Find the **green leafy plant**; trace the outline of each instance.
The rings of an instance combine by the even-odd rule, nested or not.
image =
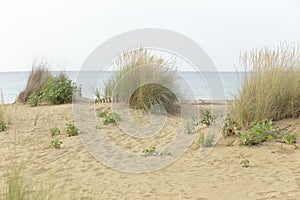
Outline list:
[[[248,168],[250,165],[250,161],[248,159],[244,159],[240,161],[241,166],[245,168]]]
[[[52,137],[56,135],[59,135],[60,134],[60,130],[56,127],[53,127],[50,131]]]
[[[275,129],[272,125],[273,124],[272,120],[264,120],[256,124],[252,127],[245,133],[240,137],[240,144],[249,146],[253,145],[257,145],[261,143],[267,141],[265,140],[270,140],[276,138],[280,134],[280,130],[277,126]]]
[[[3,131],[5,131],[7,127],[5,122],[1,121],[0,122],[0,132]]]
[[[227,116],[224,121],[223,128],[222,126],[222,131],[223,137],[225,137],[235,135],[239,135],[241,130],[241,125],[236,122],[236,121],[232,119],[230,115],[227,115]]]
[[[110,113],[105,116],[103,122],[104,125],[112,124],[114,125],[118,125],[119,121],[121,120],[119,115],[118,114],[113,112],[114,113]]]
[[[210,111],[206,110],[202,113],[200,121],[200,123],[206,125],[206,126],[210,126],[215,120],[217,117],[211,114]]]
[[[105,118],[109,113],[106,111],[98,111],[97,113],[97,117],[101,118]]]
[[[60,141],[57,139],[53,139],[51,142],[51,146],[53,146],[53,147],[58,149],[61,148],[62,141]]]
[[[42,97],[48,102],[52,104],[58,104],[71,103],[72,101],[72,95],[76,88],[75,84],[70,80],[63,74],[58,75],[60,76],[50,78],[43,87],[42,90]]]
[[[291,145],[296,143],[297,141],[297,135],[295,134],[291,134],[293,135],[284,135],[283,138],[284,142],[287,144]]]
[[[142,151],[142,156],[148,157],[149,156],[154,156],[158,155],[158,153],[156,149],[156,147],[151,147]]]
[[[29,107],[35,107],[39,105],[40,103],[40,98],[34,91],[29,97],[26,102],[31,106]]]
[[[75,128],[75,125],[70,123],[66,125],[68,126],[67,127],[65,131],[66,131],[66,133],[69,137],[72,136],[77,136],[79,134],[79,130],[76,126]]]

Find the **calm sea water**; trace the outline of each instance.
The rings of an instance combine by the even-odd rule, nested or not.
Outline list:
[[[200,74],[193,72],[179,72],[182,78],[180,80],[186,82],[182,85],[188,85],[193,94],[190,98],[194,98],[206,100],[214,99],[215,100],[220,99],[224,99],[224,95],[221,93],[224,93],[226,99],[232,99],[234,95],[239,87],[242,80],[242,73],[232,72],[219,72],[220,79],[217,78],[216,73],[212,72],[203,72]],[[26,87],[26,83],[30,72],[0,72],[0,88],[2,88],[5,103],[10,103],[14,102],[18,94]],[[113,72],[108,72],[102,73],[99,78],[99,73],[91,72],[80,72],[80,76],[78,79],[78,72],[74,71],[67,71],[66,73],[69,78],[82,85],[82,94],[86,97],[93,98],[95,82],[99,85]],[[223,83],[221,85],[219,80]]]

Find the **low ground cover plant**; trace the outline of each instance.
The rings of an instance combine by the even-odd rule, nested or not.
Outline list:
[[[206,110],[201,114],[200,123],[204,125],[209,126],[214,122],[217,117],[211,114],[211,112],[207,110]]]
[[[260,144],[268,140],[275,139],[277,139],[278,136],[281,132],[279,128],[280,127],[273,127],[273,121],[271,120],[264,120],[256,124],[243,134],[240,138],[240,144],[243,145],[249,146],[256,145]]]
[[[68,123],[66,129],[65,128],[66,133],[69,137],[74,136],[80,135],[79,134],[79,129],[77,127],[76,128],[74,124],[70,123]]]

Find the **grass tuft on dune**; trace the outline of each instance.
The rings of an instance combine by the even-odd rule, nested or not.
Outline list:
[[[291,117],[295,118],[300,116],[300,54],[299,45],[293,44],[282,44],[275,50],[265,48],[241,54],[240,59],[241,63],[245,70],[244,79],[236,97],[233,101],[229,101],[228,111],[233,118],[242,124],[247,127],[262,120],[267,119],[278,120]]]

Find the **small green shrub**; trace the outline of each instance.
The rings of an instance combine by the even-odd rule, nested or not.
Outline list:
[[[40,103],[40,98],[34,91],[29,97],[26,102],[31,106],[29,107],[35,107],[39,105]]]
[[[206,110],[202,113],[200,121],[200,123],[206,125],[206,126],[210,126],[215,120],[217,117],[211,114],[210,111]]]
[[[57,139],[53,139],[51,142],[51,146],[53,146],[55,148],[59,149],[61,147],[62,141],[60,141]]]
[[[108,114],[108,112],[106,111],[98,111],[97,113],[97,117],[101,118],[105,118]]]
[[[248,146],[255,145],[257,145],[268,140],[275,139],[278,137],[276,136],[280,134],[280,131],[278,127],[275,128],[271,125],[273,124],[272,120],[265,120],[256,124],[240,137],[240,144]]]
[[[3,131],[5,131],[7,127],[5,122],[0,121],[0,132]]]
[[[156,147],[151,147],[142,151],[142,156],[148,157],[149,156],[159,155],[158,154],[158,153],[156,149]]]
[[[105,116],[103,123],[105,125],[111,124],[116,125],[118,125],[118,122],[121,120],[119,115],[118,114],[113,112],[114,113],[110,113]]]
[[[293,135],[285,135],[283,138],[284,142],[287,144],[291,145],[296,143],[297,141],[297,135],[295,134],[291,134]]]
[[[58,76],[50,78],[44,86],[43,85],[42,92],[42,97],[49,103],[57,105],[59,104],[70,103],[72,102],[72,95],[76,88],[75,84],[64,75],[62,74]]]
[[[77,136],[79,133],[79,129],[77,127],[76,128],[74,124],[69,124],[71,123],[67,124],[66,133],[69,137],[73,136]]]
[[[60,130],[56,127],[53,127],[50,131],[52,137],[56,135],[59,135],[60,134]]]
[[[227,115],[227,116],[224,121],[224,126],[223,124],[222,131],[223,137],[225,137],[235,135],[239,135],[241,130],[241,125],[239,124],[230,117],[230,115]]]
[[[242,160],[241,159],[240,163],[242,167],[247,168],[250,166],[250,161],[246,159]]]

